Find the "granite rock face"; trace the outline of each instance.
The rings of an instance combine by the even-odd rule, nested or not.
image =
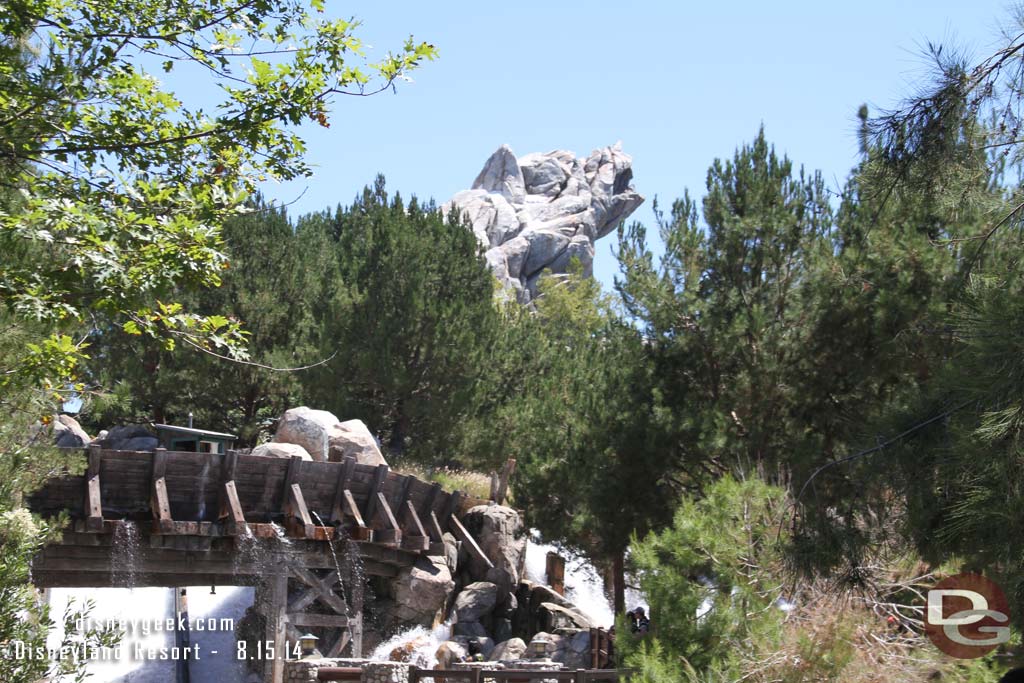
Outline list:
[[[644,201],[632,186],[632,158],[623,152],[620,143],[593,152],[585,159],[565,150],[531,154],[518,158],[506,144],[500,147],[487,161],[470,189],[457,193],[443,208],[446,212],[457,207],[484,248],[486,260],[505,291],[524,304],[536,297],[540,275],[547,269],[556,275],[568,272],[573,258],[578,259],[586,275],[591,275],[595,241],[610,233]]]
[[[80,448],[89,444],[91,440],[89,436],[75,419],[67,415],[59,415],[52,421],[52,426],[54,438],[54,444],[59,447],[74,448]]]

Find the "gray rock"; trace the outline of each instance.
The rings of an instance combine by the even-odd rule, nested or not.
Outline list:
[[[154,451],[159,446],[159,442],[157,438],[152,436],[139,436],[126,440],[120,444],[117,450],[132,451]]]
[[[482,617],[491,613],[498,601],[498,586],[488,582],[477,582],[468,585],[457,595],[453,609],[458,622],[464,622],[479,621]]]
[[[312,460],[311,455],[301,446],[297,444],[269,442],[258,446],[252,450],[251,455],[268,457],[283,458],[289,458],[297,456],[304,460]]]
[[[492,661],[512,661],[522,659],[527,651],[527,645],[521,638],[512,638],[499,643],[491,654]]]
[[[506,618],[494,619],[494,636],[495,640],[501,642],[509,639],[513,637],[514,633],[511,620]]]
[[[67,415],[57,415],[52,423],[54,442],[55,446],[66,448],[80,448],[89,444],[91,440],[89,436],[75,419]]]
[[[463,523],[477,541],[481,549],[494,565],[494,569],[505,574],[503,578],[496,576],[494,571],[490,571],[480,560],[470,557],[470,574],[477,579],[484,578],[501,586],[503,595],[514,589],[524,571],[527,539],[522,520],[517,511],[508,507],[496,505],[480,505],[470,509],[463,519]]]
[[[358,463],[376,466],[387,464],[372,433],[361,420],[357,419],[339,423],[330,428],[328,436],[330,459],[339,461],[346,456],[354,456]]]
[[[591,628],[593,625],[587,617],[577,610],[552,603],[545,602],[540,604],[538,608],[538,627],[543,631],[552,631],[563,629]]]
[[[396,620],[409,624],[419,624],[430,627],[440,623],[450,596],[454,590],[455,584],[444,558],[421,556],[413,567],[402,570],[393,582],[395,602],[395,607],[393,615]]]
[[[314,461],[326,461],[330,442],[330,430],[341,422],[329,411],[315,410],[304,406],[290,409],[286,411],[279,422],[273,441],[277,443],[289,443],[301,446],[311,455]]]
[[[441,208],[447,212],[457,207],[486,251],[486,259],[503,289],[503,297],[513,296],[521,303],[528,303],[536,297],[541,272],[567,273],[574,258],[580,260],[585,276],[591,274],[595,241],[609,234],[644,201],[632,187],[632,159],[617,144],[594,151],[584,160],[565,150],[530,154],[518,159],[507,145],[502,145],[486,162],[471,189],[458,193]]]
[[[457,570],[460,546],[460,542],[450,533],[446,532],[443,537],[443,541],[445,552],[445,559],[450,571],[454,575]]]
[[[111,428],[103,439],[95,442],[104,449],[119,450],[136,450],[125,448],[126,444],[133,439],[138,438],[155,438],[148,428],[142,425],[125,425]]]

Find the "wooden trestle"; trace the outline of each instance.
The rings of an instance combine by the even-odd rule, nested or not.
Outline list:
[[[125,551],[115,546],[127,538],[127,521],[139,536],[130,571],[133,586],[256,585],[267,627],[266,641],[295,643],[301,631],[319,631],[325,656],[338,656],[350,642],[352,656],[361,656],[364,576],[394,576],[423,554],[443,553],[442,535],[448,529],[477,557],[491,564],[457,517],[468,506],[479,502],[408,475],[391,472],[387,466],[361,465],[349,456],[341,462],[319,462],[225,453],[111,451],[90,447],[85,474],[54,477],[29,497],[29,509],[50,518],[66,511],[72,518],[60,542],[47,545],[32,561],[32,581],[37,587],[114,586],[121,584],[127,567],[117,566]],[[330,546],[335,539],[339,559],[357,553],[362,576],[343,576]],[[284,662],[280,657],[268,663],[268,680],[280,681]],[[260,553],[244,552],[251,537],[280,540],[260,543]]]

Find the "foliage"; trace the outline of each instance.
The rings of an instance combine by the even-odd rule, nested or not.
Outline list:
[[[160,343],[109,328],[98,340],[89,366],[98,394],[82,408],[89,423],[96,430],[115,424],[152,421],[184,424],[188,414],[193,412],[196,426],[239,434],[241,444],[254,445],[285,409],[299,404],[301,371],[280,371],[315,363],[313,307],[322,294],[326,266],[315,261],[326,245],[310,241],[311,234],[296,234],[283,209],[276,209],[256,200],[250,213],[228,219],[222,229],[232,266],[223,273],[221,287],[179,294],[189,308],[211,316],[223,316],[241,323],[249,333],[248,350],[253,363],[231,363],[188,347],[168,350]]]
[[[302,377],[308,401],[341,416],[358,416],[374,429],[392,454],[423,463],[443,463],[451,459],[452,433],[472,400],[498,321],[493,304],[494,280],[482,258],[476,238],[455,215],[444,217],[432,204],[422,205],[414,198],[406,204],[398,194],[389,198],[382,176],[347,209],[304,217],[297,222],[299,234],[311,234],[329,244],[334,263],[328,267],[323,298],[314,311],[317,343],[321,357],[332,359],[324,366]]]
[[[785,513],[790,501],[785,491],[756,479],[737,480],[727,476],[708,487],[703,498],[683,500],[670,527],[635,544],[632,557],[651,606],[651,636],[618,636],[616,645],[623,650],[628,665],[636,668],[635,680],[650,683],[724,683],[728,681],[776,682],[841,681],[857,682],[934,680],[995,682],[999,674],[992,657],[965,663],[943,658],[920,633],[895,631],[873,607],[889,603],[894,599],[880,588],[854,594],[838,592],[826,582],[805,583],[797,588],[789,582],[785,568]],[[626,635],[625,622],[616,629]]]
[[[288,179],[307,174],[301,138],[288,127],[312,120],[326,126],[330,96],[339,93],[367,94],[374,76],[385,87],[435,53],[433,46],[408,41],[400,52],[366,66],[353,21],[322,19],[323,2],[214,0],[206,3],[155,2],[81,3],[58,0],[14,0],[0,18],[0,125],[5,131],[0,149],[0,185],[22,194],[18,208],[0,213],[0,233],[6,241],[26,241],[33,249],[30,261],[5,261],[0,268],[0,289],[5,307],[21,318],[42,321],[52,328],[51,344],[38,343],[0,373],[0,388],[24,380],[59,392],[86,351],[87,337],[70,337],[70,329],[88,325],[95,316],[110,318],[130,333],[161,339],[168,348],[179,342],[245,357],[241,327],[227,318],[194,314],[165,298],[175,286],[216,286],[227,263],[218,225],[243,207],[244,196],[264,178]],[[180,75],[191,89],[205,83],[224,98],[212,112],[188,106],[152,73],[152,66]]]
[[[614,590],[619,609],[623,601],[622,559],[632,533],[643,533],[669,516],[675,495],[662,462],[657,430],[650,430],[650,367],[643,363],[642,342],[636,330],[618,317],[597,283],[578,274],[567,279],[543,278],[535,312],[513,306],[505,310],[506,324],[496,344],[472,420],[463,426],[461,452],[481,469],[496,469],[508,456],[518,459],[512,490],[516,504],[526,507],[530,523],[548,538],[563,540],[615,573]]]

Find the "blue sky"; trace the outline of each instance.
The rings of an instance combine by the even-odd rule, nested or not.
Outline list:
[[[769,139],[799,165],[822,170],[830,186],[838,186],[856,160],[855,111],[860,104],[891,108],[928,72],[921,50],[929,40],[956,44],[981,57],[998,42],[1000,25],[1009,15],[1008,3],[983,1],[741,2],[508,2],[329,2],[330,12],[363,20],[359,35],[372,46],[371,57],[399,45],[411,33],[438,46],[440,59],[423,67],[394,94],[336,100],[330,130],[308,126],[309,156],[317,175],[302,182],[266,186],[265,195],[290,205],[292,216],[350,201],[379,172],[385,174],[390,189],[442,202],[469,185],[490,153],[505,142],[519,154],[562,148],[582,154],[619,140],[634,159],[634,185],[648,200],[633,217],[651,225],[650,201],[656,194],[666,206],[686,188],[702,197],[706,171],[713,158],[728,156],[763,124]],[[609,237],[599,243],[595,275],[608,286],[616,270]]]

